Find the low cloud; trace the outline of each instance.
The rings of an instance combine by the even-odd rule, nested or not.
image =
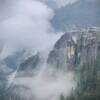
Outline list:
[[[50,21],[53,17],[54,14],[52,9],[51,9],[46,5],[43,3],[39,1],[33,0],[16,0],[18,1],[13,0],[9,0],[9,2],[2,3],[5,5],[7,5],[8,9],[4,9],[2,6],[2,8],[5,12],[3,13],[9,13],[6,15],[1,13],[1,16],[2,14],[4,18],[1,22],[0,20],[0,40],[4,42],[4,50],[3,54],[5,54],[5,52],[10,53],[13,51],[15,51],[17,49],[23,48],[28,49],[32,49],[36,51],[39,51],[45,49],[49,47],[53,44],[57,37],[56,35],[52,34],[53,29],[51,25]],[[7,16],[9,17],[6,17]]]
[[[20,85],[24,86],[29,89],[30,89],[29,95],[31,94],[34,96],[30,98],[34,98],[33,99],[35,98],[35,100],[59,100],[61,94],[65,96],[65,97],[69,95],[70,95],[70,94],[72,90],[73,89],[75,88],[75,84],[76,84],[74,80],[73,81],[74,75],[72,72],[65,72],[67,73],[61,72],[57,72],[57,70],[55,74],[54,71],[53,73],[54,69],[50,69],[50,66],[46,65],[45,67],[43,63],[43,67],[42,65],[40,70],[35,76],[31,77],[19,77],[15,78],[15,79],[13,83],[15,85]],[[28,95],[25,95],[25,99],[26,97],[27,99]],[[20,91],[16,91],[18,95],[19,92]],[[21,91],[24,93],[25,94],[25,91]],[[22,97],[23,97],[23,95],[19,95]],[[29,100],[28,98],[27,100]]]

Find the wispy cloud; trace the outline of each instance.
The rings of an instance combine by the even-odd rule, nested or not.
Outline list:
[[[3,5],[7,5],[8,9],[4,6],[1,8],[5,11],[0,14],[4,17],[4,19],[0,21],[0,39],[4,42],[5,46],[4,49],[4,53],[2,54],[9,53],[16,50],[17,49],[21,48],[32,49],[36,51],[38,51],[42,50],[51,46],[54,41],[57,37],[57,35],[51,34],[53,29],[51,24],[50,21],[53,17],[54,13],[53,14],[53,10],[43,3],[39,1],[33,0],[16,0],[18,1],[13,0],[9,0],[9,2],[3,2]]]

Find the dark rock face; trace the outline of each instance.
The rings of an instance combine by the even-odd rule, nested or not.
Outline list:
[[[90,63],[97,59],[98,55],[100,51],[99,49],[100,45],[100,38],[99,33],[100,35],[100,29],[92,28],[88,28],[90,29],[85,30],[85,32],[82,32],[81,37],[78,39],[76,47],[77,49],[76,53],[78,54],[76,55],[77,57],[76,61],[77,59],[81,60],[79,61],[80,63],[78,64],[88,63],[86,62]]]
[[[50,52],[48,56],[47,63],[51,65],[51,66],[55,66],[57,68],[61,70],[67,70],[68,59],[67,61],[68,56],[67,49],[69,45],[73,45],[74,43],[71,36],[72,36],[73,33],[69,32],[66,33],[58,40],[54,46],[54,49]]]
[[[99,35],[100,31],[99,28],[88,28],[86,29],[74,32],[68,32],[63,35],[56,43],[53,50],[50,52],[47,60],[47,63],[58,68],[63,69],[70,68],[68,69],[73,69],[73,67],[74,67],[78,64],[82,64],[88,61],[88,62],[92,62],[95,58],[96,59],[98,53],[99,55],[100,49],[99,51],[100,43],[99,45],[100,41]]]
[[[55,49],[66,48],[68,40],[72,39],[71,38],[71,33],[65,33],[56,43],[54,46]]]
[[[47,58],[47,63],[54,67],[55,69],[64,70],[68,67],[66,67],[67,60],[66,62],[67,57],[66,59],[66,52],[64,48],[64,50],[62,49],[63,50],[55,49],[52,51],[51,52],[49,55],[48,60]]]
[[[30,57],[23,61],[19,66],[17,76],[22,76],[20,77],[24,76],[22,77],[34,75],[35,74],[37,69],[38,69],[40,62],[40,58],[38,54],[35,55]]]
[[[21,63],[19,67],[19,71],[23,71],[29,69],[34,69],[39,63],[40,59],[38,55],[34,55],[36,56],[32,56],[28,58],[22,63]]]

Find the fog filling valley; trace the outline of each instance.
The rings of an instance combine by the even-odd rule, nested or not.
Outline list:
[[[53,47],[56,41],[61,37],[62,33],[60,34],[56,34],[55,35],[54,30],[50,22],[54,15],[54,11],[47,5],[46,0],[0,0],[0,38],[2,50],[0,50],[1,54],[0,55],[0,59],[3,59],[12,54],[23,49],[33,53],[38,52],[40,52],[41,55],[45,55],[43,58],[44,60],[40,67],[39,71],[37,71],[36,75],[31,77],[20,77],[14,78],[16,74],[14,72],[9,79],[9,83],[10,85],[13,81],[13,84],[18,85],[22,85],[30,89],[30,91],[22,91],[21,95],[26,98],[30,98],[30,96],[34,95],[35,97],[36,98],[32,100],[58,100],[59,96],[62,94],[66,96],[67,95],[69,95],[73,87],[75,87],[75,81],[73,80],[74,76],[75,75],[71,72],[56,72],[54,77],[51,75],[55,72],[53,68],[49,66],[46,62],[48,54],[48,53]],[[67,2],[64,1],[63,5],[61,1],[62,0],[54,0],[58,6],[58,9],[66,4],[74,3],[74,2],[78,0],[66,0]]]

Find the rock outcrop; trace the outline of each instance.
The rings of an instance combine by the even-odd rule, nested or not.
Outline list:
[[[77,31],[72,32],[68,32],[63,35],[56,43],[53,50],[50,52],[48,58],[47,63],[58,68],[63,69],[65,70],[66,68],[71,69],[75,68],[76,65],[85,63],[86,62],[91,62],[97,58],[97,57],[100,53],[100,29],[95,27],[91,28],[83,29],[81,29]]]

